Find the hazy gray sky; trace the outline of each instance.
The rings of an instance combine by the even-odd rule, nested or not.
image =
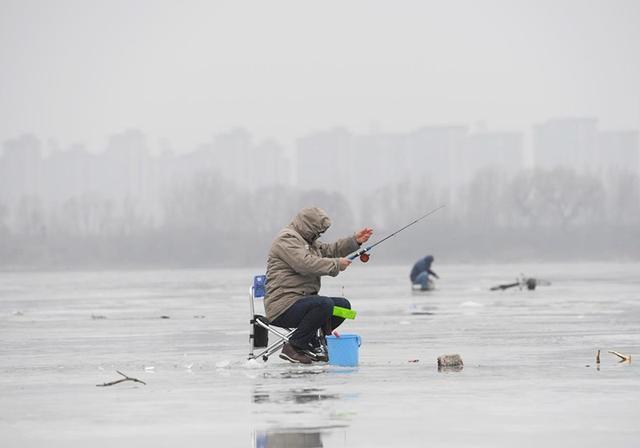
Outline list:
[[[369,1],[180,1],[0,0],[0,141],[30,131],[64,145],[78,141],[99,149],[108,134],[137,126],[155,140],[165,138],[184,151],[233,126],[243,125],[259,138],[272,136],[286,143],[306,132],[342,124],[356,131],[381,130],[404,131],[426,124],[486,122],[490,128],[527,130],[532,123],[556,116],[587,115],[599,117],[603,128],[640,128],[640,1],[512,1]]]

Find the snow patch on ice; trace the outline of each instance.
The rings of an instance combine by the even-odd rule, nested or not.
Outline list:
[[[465,301],[467,302],[463,302],[458,306],[463,307],[481,307],[485,305],[472,301]]]
[[[216,367],[220,369],[225,368],[229,368],[231,365],[231,361],[229,360],[223,360],[216,363]]]
[[[250,359],[245,361],[244,366],[245,368],[252,369],[262,369],[265,367],[265,363],[261,362],[256,359]]]

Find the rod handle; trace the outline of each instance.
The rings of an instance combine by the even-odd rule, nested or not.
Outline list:
[[[357,250],[357,251],[350,255],[346,257],[347,259],[352,260],[356,259],[358,257],[362,254],[366,253],[373,247],[371,246],[365,247],[367,248]]]

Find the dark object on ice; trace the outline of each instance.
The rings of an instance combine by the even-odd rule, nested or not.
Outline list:
[[[504,284],[494,286],[490,288],[491,291],[500,290],[504,290],[513,287],[518,286],[521,284],[518,282],[514,283]]]
[[[535,290],[537,286],[548,286],[551,284],[549,281],[545,280],[528,277],[521,276],[516,282],[512,283],[497,285],[489,289],[493,291],[498,290],[503,290],[517,286],[521,290],[525,287],[529,290]]]
[[[125,381],[131,381],[141,383],[145,385],[146,385],[146,383],[136,378],[129,377],[121,372],[120,371],[116,371],[116,372],[124,377],[123,379],[117,380],[110,382],[96,385],[97,387],[101,387],[114,385]]]
[[[442,355],[437,359],[438,363],[438,371],[461,371],[463,368],[463,362],[459,354],[448,354],[446,355]]]
[[[261,326],[257,323],[253,323],[253,348],[264,348],[268,347],[268,331],[265,327]],[[267,326],[270,324],[265,318],[262,322],[265,322]],[[255,321],[256,320],[263,316],[256,316],[254,316]]]
[[[106,316],[102,315],[100,315],[92,314],[91,317],[94,320],[102,320],[106,319]]]
[[[170,319],[170,316],[164,315],[160,316],[161,319]]]
[[[427,255],[419,260],[414,264],[410,273],[410,278],[412,285],[412,289],[424,291],[431,290],[435,288],[433,281],[428,276],[432,276],[439,279],[439,276],[430,268],[435,258],[431,255]]]

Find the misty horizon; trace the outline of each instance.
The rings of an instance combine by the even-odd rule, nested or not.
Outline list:
[[[372,225],[382,234],[442,203],[448,207],[412,239],[402,239],[385,249],[389,261],[410,259],[428,249],[438,252],[439,259],[622,258],[640,258],[640,82],[640,3],[629,0],[604,1],[458,0],[447,2],[409,0],[400,4],[377,1],[303,3],[291,0],[259,2],[114,0],[110,2],[7,0],[0,2],[0,194],[0,264],[4,266],[48,266],[190,265],[259,263],[274,235],[304,205],[325,207],[335,222],[328,236],[353,231],[355,226]]]
[[[409,135],[424,129],[456,127],[465,129],[470,133],[480,134],[485,133],[509,133],[521,135],[523,140],[523,148],[528,153],[532,152],[534,128],[555,122],[582,120],[593,121],[600,131],[639,133],[640,127],[624,127],[601,128],[601,121],[597,116],[582,115],[549,117],[539,122],[535,122],[521,128],[500,128],[492,126],[480,119],[472,122],[424,123],[402,131],[398,130],[392,131],[379,126],[373,126],[369,129],[359,130],[350,128],[346,125],[338,124],[327,126],[318,126],[304,133],[293,135],[291,141],[270,137],[264,138],[254,134],[247,126],[241,125],[211,131],[202,140],[196,141],[190,146],[177,145],[168,139],[161,138],[156,135],[151,135],[143,129],[132,126],[112,130],[104,135],[102,139],[90,145],[79,138],[71,138],[67,143],[63,143],[55,137],[38,135],[35,131],[26,130],[0,140],[0,156],[7,145],[24,137],[32,137],[38,140],[41,153],[46,156],[53,152],[57,152],[81,149],[93,154],[97,154],[104,151],[108,146],[109,139],[131,132],[140,133],[146,140],[146,149],[151,155],[173,154],[178,156],[200,150],[217,137],[239,132],[246,133],[256,143],[274,143],[282,148],[287,156],[294,156],[300,140],[310,136],[338,130],[354,135]],[[529,165],[533,165],[532,159]]]
[[[399,239],[384,250],[387,262],[397,262],[428,250],[437,252],[440,260],[525,260],[530,258],[571,259],[576,257],[636,259],[640,254],[637,241],[640,224],[640,150],[638,130],[601,130],[595,118],[550,119],[533,127],[530,153],[525,152],[524,133],[472,129],[468,126],[424,126],[406,134],[355,134],[344,128],[331,128],[298,138],[292,157],[277,141],[258,142],[247,130],[239,129],[216,135],[192,152],[152,154],[146,134],[136,129],[110,135],[103,152],[91,153],[79,145],[44,155],[43,143],[32,134],[4,142],[0,156],[0,260],[3,266],[77,266],[168,265],[173,266],[259,264],[273,236],[302,207],[314,205],[327,209],[335,222],[327,237],[341,236],[364,224],[376,227],[378,238],[439,204],[448,206],[410,240]]]

